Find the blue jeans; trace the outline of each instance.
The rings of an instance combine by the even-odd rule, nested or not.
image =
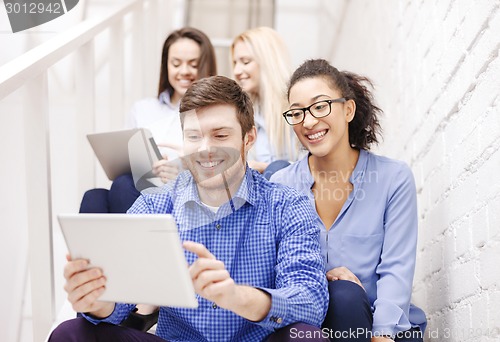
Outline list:
[[[112,184],[110,190],[100,188],[88,190],[83,197],[80,208],[80,213],[125,213],[132,205],[139,196],[140,192],[136,188],[131,174],[129,173],[116,177]]]
[[[322,327],[328,332],[331,341],[354,342],[370,342],[371,338],[370,334],[361,333],[359,334],[351,334],[351,332],[372,332],[373,316],[369,299],[362,287],[353,282],[344,280],[328,282],[330,299],[327,314]],[[418,327],[399,333],[394,340],[397,342],[423,342],[423,335]]]

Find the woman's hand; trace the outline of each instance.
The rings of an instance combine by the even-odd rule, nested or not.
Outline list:
[[[347,268],[343,266],[332,269],[326,273],[326,276],[329,281],[342,280],[347,280],[355,283],[362,287],[364,290],[364,288],[361,282],[356,275],[355,275]]]
[[[152,170],[155,175],[160,178],[163,183],[166,183],[176,178],[180,171],[178,163],[174,161],[169,161],[167,156],[163,154],[163,159],[160,160],[154,163],[152,167]],[[182,146],[177,144],[161,142],[156,145],[156,146],[172,149],[180,156],[184,155],[183,154]]]
[[[160,178],[163,183],[166,183],[176,178],[179,173],[179,168],[177,164],[169,161],[164,157],[165,159],[160,160],[154,163],[152,167],[152,170],[155,175],[156,176]]]

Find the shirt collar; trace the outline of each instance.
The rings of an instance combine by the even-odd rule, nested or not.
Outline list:
[[[236,194],[235,194],[234,198],[239,198],[252,205],[256,205],[255,204],[257,200],[256,189],[255,173],[259,173],[257,171],[250,169],[247,164],[244,178]]]
[[[357,163],[350,177],[350,182],[353,184],[361,183],[363,180],[364,176],[366,172],[368,157],[368,153],[365,149],[360,149],[360,152]]]
[[[183,206],[190,202],[194,202],[202,206],[201,200],[200,200],[196,183],[189,170],[186,170],[179,175],[176,186],[177,188],[176,194],[178,195],[179,204]],[[233,204],[237,209],[247,202],[253,206],[256,202],[256,195],[254,183],[255,182],[253,172],[247,165],[244,177],[236,193],[232,197]]]
[[[300,183],[302,187],[301,191],[305,191],[305,193],[308,193],[312,187],[314,183],[314,179],[310,170],[309,166],[308,161],[310,154],[309,152],[305,157],[298,161],[298,168],[299,174],[302,180],[301,179]]]
[[[361,149],[355,168],[350,176],[349,180],[352,184],[356,184],[361,183],[363,179],[367,168],[368,152],[365,150]],[[301,184],[303,188],[301,190],[309,191],[314,183],[314,179],[311,172],[309,167],[308,160],[310,153],[306,157],[300,160],[298,166],[298,171],[302,178]]]
[[[179,105],[176,106],[171,103],[171,97],[169,92],[167,91],[169,90],[165,90],[158,96],[159,102],[166,105],[172,109],[177,109],[178,111]]]
[[[265,127],[265,120],[263,116],[258,112],[255,112],[254,115],[254,122],[256,127],[260,129]]]

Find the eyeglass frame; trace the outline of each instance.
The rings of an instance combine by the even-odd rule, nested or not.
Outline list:
[[[327,116],[331,114],[331,107],[332,103],[344,103],[348,100],[344,97],[340,97],[342,98],[321,100],[314,103],[307,107],[290,109],[282,113],[282,115],[287,123],[288,124],[292,126],[294,126],[303,123],[305,119],[306,115],[306,111],[307,111],[315,118],[322,118]],[[327,102],[329,106],[329,113],[323,116],[317,116],[312,113],[310,109],[315,105],[322,102]],[[291,111],[297,111],[295,110],[300,110],[303,112],[303,116],[301,121],[293,124],[288,121],[287,118],[286,114]]]

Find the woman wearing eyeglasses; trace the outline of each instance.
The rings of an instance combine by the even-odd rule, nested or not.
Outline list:
[[[348,72],[340,72],[325,61],[320,59],[306,61],[292,74],[287,93],[290,107],[283,115],[287,123],[292,126],[297,137],[309,153],[305,158],[274,174],[270,180],[288,185],[307,194],[313,203],[322,222],[321,245],[327,268],[326,275],[329,281],[330,305],[324,326],[336,341],[420,341],[427,321],[424,312],[410,303],[415,265],[417,236],[417,215],[416,192],[412,172],[405,163],[373,154],[368,150],[373,143],[377,143],[380,130],[378,116],[382,111],[373,102],[373,96],[366,86],[371,84],[367,78]]]

